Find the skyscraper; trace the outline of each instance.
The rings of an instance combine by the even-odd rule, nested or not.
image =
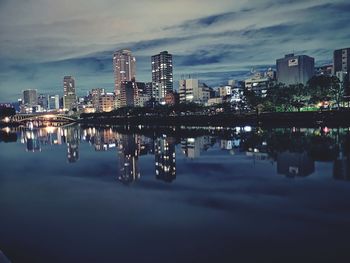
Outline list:
[[[59,103],[59,95],[52,95],[48,96],[48,109],[51,110],[58,110],[60,106]]]
[[[27,106],[31,107],[37,105],[38,103],[38,101],[37,90],[33,89],[28,89],[30,90],[24,90],[23,93],[23,103]]]
[[[345,48],[343,49],[335,50],[333,54],[333,74],[337,76],[340,81],[341,85],[343,85],[344,93],[344,97],[346,101],[350,101],[350,48]]]
[[[334,75],[336,75],[336,73],[341,71],[343,72],[347,72],[349,75],[350,69],[350,48],[346,48],[342,49],[339,49],[334,51],[333,56],[333,60],[334,68],[333,66]]]
[[[65,110],[69,110],[72,109],[76,101],[76,96],[75,81],[73,77],[71,76],[65,76],[63,82],[64,93],[63,102],[63,107]]]
[[[288,54],[283,58],[277,59],[276,63],[277,73],[277,82],[283,83],[287,85],[300,84],[306,84],[314,75],[314,58],[304,55],[295,56],[294,54]]]
[[[119,50],[114,53],[113,56],[113,68],[114,72],[115,88],[115,92],[117,104],[115,105],[120,108],[120,98],[122,82],[129,81],[135,81],[136,75],[136,60],[134,56],[132,56],[132,54],[130,50],[124,49],[123,50]]]
[[[167,94],[173,91],[173,71],[172,54],[169,54],[166,50],[156,55],[152,56],[152,80],[153,92],[153,96],[157,101],[164,102]]]

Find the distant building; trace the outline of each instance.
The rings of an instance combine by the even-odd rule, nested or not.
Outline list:
[[[152,56],[151,60],[152,66],[152,80],[153,94],[155,99],[160,102],[163,103],[167,94],[173,91],[173,67],[172,54],[169,54],[166,50],[156,55]]]
[[[93,108],[97,111],[100,110],[100,99],[101,95],[105,93],[105,90],[102,88],[95,88],[90,91],[91,99],[91,100]]]
[[[71,76],[65,76],[63,82],[64,93],[63,100],[63,108],[66,110],[71,110],[75,105],[77,99],[76,94],[75,81],[73,77]]]
[[[191,102],[200,103],[206,103],[210,97],[211,93],[211,92],[210,88],[203,84],[199,83],[199,79],[188,79],[184,80],[180,80],[179,83],[179,97],[180,103],[187,103]]]
[[[48,110],[58,110],[60,107],[59,99],[60,101],[59,95],[49,95],[48,98]]]
[[[334,51],[333,56],[333,73],[335,76],[336,72],[340,72],[340,71],[349,73],[350,71],[350,48],[345,48],[343,49],[339,49]]]
[[[121,95],[122,83],[124,82],[135,81],[136,75],[136,60],[131,51],[127,49],[122,49],[124,50],[119,50],[114,53],[113,56],[113,65],[115,85],[116,105],[117,108],[121,107]]]
[[[28,106],[29,107],[37,106],[38,102],[37,90],[33,89],[28,89],[30,90],[24,90],[23,93],[23,104]]]
[[[41,111],[46,111],[48,108],[48,96],[44,94],[39,94],[38,99],[38,104],[40,107]]]
[[[314,58],[304,55],[295,56],[294,54],[288,54],[283,58],[277,59],[276,63],[277,73],[277,82],[283,83],[287,85],[302,84],[306,85],[309,80],[314,76],[315,72],[314,65],[315,63]]]
[[[126,82],[122,82],[121,87],[119,98],[119,106],[121,107],[132,106],[130,107],[137,106],[138,104],[138,100],[139,98],[138,93],[138,89],[135,81],[126,81]]]
[[[265,77],[259,74],[260,75],[254,75],[254,76],[250,78],[245,80],[245,88],[248,90],[254,91],[257,95],[264,97],[267,95],[267,90],[274,85],[274,81],[272,81],[269,77]]]
[[[350,48],[346,48],[342,49],[339,49],[334,51],[333,58],[333,74],[337,76],[340,80],[342,86],[343,84],[344,92],[344,96],[349,102],[350,98]]]
[[[219,96],[221,97],[230,96],[232,93],[232,86],[228,85],[226,86],[219,87],[218,92],[219,90]]]
[[[321,65],[323,66],[316,67],[315,70],[316,75],[325,75],[329,76],[332,75],[333,69],[333,65]]]
[[[99,101],[98,106],[99,104],[98,110],[102,112],[109,112],[113,110],[114,110],[115,102],[115,95],[112,93],[104,93],[99,95]]]

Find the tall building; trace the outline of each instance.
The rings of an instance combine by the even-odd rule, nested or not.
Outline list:
[[[119,103],[119,107],[133,106],[137,106],[138,104],[138,90],[137,85],[135,81],[126,81],[121,83],[121,87],[120,91],[119,100],[118,105]]]
[[[348,102],[350,99],[350,48],[345,48],[343,49],[335,50],[333,56],[333,74],[337,76],[343,86],[344,92],[344,96]]]
[[[60,108],[59,101],[59,95],[49,95],[48,98],[48,109],[51,110],[58,110]]]
[[[63,82],[64,93],[63,100],[63,108],[66,110],[71,110],[74,106],[76,102],[76,94],[75,81],[73,77],[71,76],[65,76]]]
[[[302,55],[296,56],[293,54],[288,54],[283,58],[276,60],[277,76],[277,81],[284,84],[289,85],[298,84],[302,84],[306,85],[309,80],[314,76],[315,72],[314,66],[315,62],[313,57],[310,57],[306,55]]]
[[[350,71],[350,48],[345,48],[343,49],[339,49],[334,51],[333,56],[333,73],[335,76],[336,72],[340,72],[340,71],[349,73]]]
[[[39,103],[38,102],[37,90],[33,89],[28,89],[30,90],[24,90],[23,93],[23,104],[30,107],[35,106]]]
[[[130,50],[124,49],[123,50],[119,50],[114,53],[113,56],[113,68],[114,72],[115,88],[115,93],[117,101],[117,105],[115,106],[120,107],[121,107],[118,103],[120,102],[120,98],[122,83],[128,81],[135,81],[136,75],[136,60],[134,56],[132,56],[132,54]]]
[[[166,50],[156,55],[152,56],[151,60],[152,66],[152,78],[153,96],[156,100],[160,102],[164,102],[167,94],[173,91],[173,69],[172,54],[169,54]]]

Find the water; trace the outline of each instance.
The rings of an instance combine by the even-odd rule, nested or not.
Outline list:
[[[267,129],[244,127],[229,130],[217,129],[203,130],[172,128],[154,130],[142,128],[106,128],[70,126],[61,128],[23,129],[3,129],[0,134],[0,249],[13,263],[26,262],[349,262],[350,210],[350,128],[331,129],[327,128],[303,129]]]

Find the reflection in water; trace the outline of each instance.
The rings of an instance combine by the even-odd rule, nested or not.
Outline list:
[[[175,138],[169,137],[163,134],[163,136],[155,140],[155,166],[156,178],[163,181],[168,182],[172,182],[176,177],[176,160],[175,145],[176,141]]]
[[[154,155],[155,178],[167,182],[173,182],[176,178],[176,150],[178,146],[183,154],[182,158],[194,160],[202,158],[202,154],[212,148],[222,149],[231,158],[242,157],[253,160],[253,162],[268,162],[276,165],[276,173],[291,177],[306,177],[315,173],[315,162],[327,162],[333,164],[333,178],[341,180],[350,180],[350,165],[349,128],[328,129],[322,128],[282,128],[266,129],[256,128],[249,129],[236,127],[224,133],[214,134],[209,131],[202,131],[201,135],[187,132],[184,138],[181,132],[170,135],[164,134],[157,136],[153,134],[146,136],[129,132],[120,128],[87,128],[83,129],[78,126],[70,126],[66,127],[49,127],[38,129],[26,128],[2,129],[0,135],[0,141],[16,141],[18,136],[28,152],[39,152],[45,150],[44,147],[67,144],[67,159],[70,164],[79,161],[79,144],[83,142],[89,143],[95,151],[108,151],[116,149],[118,158],[119,170],[116,178],[124,184],[129,184],[140,179],[142,171],[138,161],[142,156]]]
[[[118,147],[119,169],[120,173],[118,179],[125,184],[129,184],[139,179],[140,177],[140,173],[138,163],[140,140],[139,135],[127,135],[121,134],[118,139]]]

